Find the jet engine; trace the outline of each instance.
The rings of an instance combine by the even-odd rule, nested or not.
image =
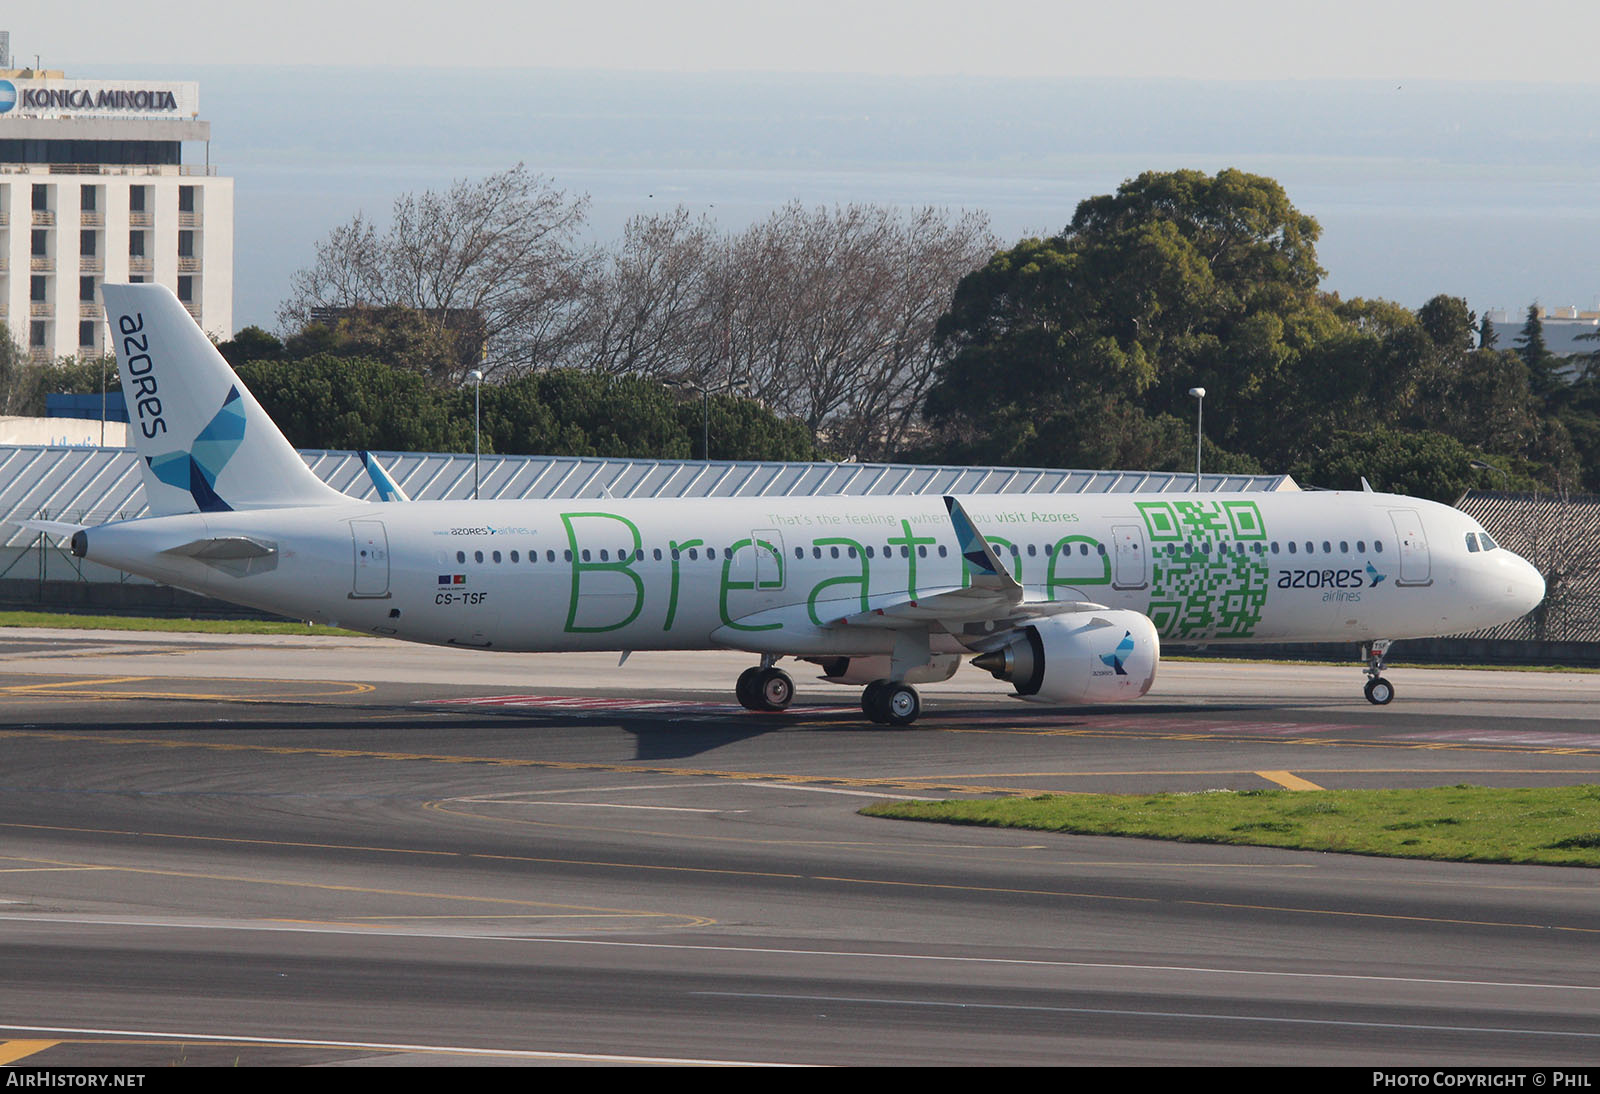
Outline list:
[[[1151,688],[1159,660],[1159,637],[1149,617],[1128,610],[1108,610],[1045,617],[1014,631],[1006,644],[976,657],[971,663],[1014,685],[1018,697],[1032,701],[1078,704],[1122,701],[1141,697]]]

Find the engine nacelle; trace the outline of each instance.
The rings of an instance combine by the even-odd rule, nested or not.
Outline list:
[[[890,678],[891,659],[887,654],[855,657],[808,658],[822,669],[824,679],[833,683],[862,685]],[[959,668],[961,657],[957,654],[934,654],[928,663],[910,671],[902,682],[910,684],[932,683],[949,679]]]
[[[1019,697],[1033,701],[1079,704],[1123,701],[1145,695],[1152,685],[1159,660],[1159,636],[1149,617],[1129,610],[1107,610],[1047,617],[1019,629],[1007,645],[974,658],[972,663],[1013,684]]]

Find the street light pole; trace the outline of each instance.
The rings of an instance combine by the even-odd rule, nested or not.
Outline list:
[[[1197,434],[1194,491],[1198,493],[1201,488],[1201,466],[1203,431],[1203,401],[1206,394],[1206,389],[1200,386],[1189,389],[1188,395],[1197,399]]]
[[[677,379],[665,379],[660,382],[669,387],[684,388],[698,392],[702,395],[703,413],[702,459],[709,463],[709,401],[711,394],[721,394],[739,390],[748,392],[749,380],[747,379],[733,380],[714,386],[703,386],[692,381]]]
[[[484,376],[480,370],[472,370],[467,377],[474,382],[474,428],[475,440],[474,463],[474,500],[478,500],[480,484],[481,435],[481,383]]]

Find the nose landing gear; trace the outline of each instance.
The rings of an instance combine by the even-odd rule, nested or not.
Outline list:
[[[1364,687],[1364,695],[1369,702],[1375,705],[1386,705],[1391,702],[1394,696],[1394,686],[1381,675],[1392,640],[1374,640],[1364,654],[1368,666],[1364,671],[1369,678]]]

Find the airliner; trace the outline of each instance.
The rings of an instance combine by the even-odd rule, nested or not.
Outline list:
[[[735,696],[750,711],[784,710],[796,692],[781,658],[814,664],[825,681],[860,686],[863,714],[881,725],[910,725],[922,709],[915,685],[950,678],[964,659],[1010,684],[1018,698],[1062,705],[1099,704],[1142,697],[1153,683],[1162,643],[1352,642],[1366,646],[1366,699],[1382,706],[1395,694],[1382,672],[1390,641],[1474,630],[1523,616],[1544,597],[1543,577],[1466,515],[1445,505],[1368,490],[1339,492],[755,498],[417,501],[386,487],[377,503],[350,498],[317,479],[168,288],[154,284],[106,285],[102,289],[151,516],[90,527],[43,521],[28,526],[69,536],[75,556],[195,592],[294,617],[420,643],[517,651],[743,650],[757,661],[737,678]]]

